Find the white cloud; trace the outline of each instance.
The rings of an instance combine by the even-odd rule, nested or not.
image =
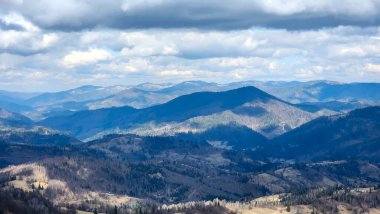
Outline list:
[[[329,49],[329,55],[332,57],[340,57],[342,58],[353,57],[380,56],[380,42],[376,41],[374,42],[370,40],[371,41],[359,41],[358,40],[359,44],[350,44],[352,43],[341,45],[332,45]]]
[[[366,66],[367,70],[371,72],[378,73],[380,73],[380,64],[378,64],[368,63]]]
[[[164,0],[123,0],[121,5],[121,9],[125,12],[133,11],[133,10],[137,8],[147,6],[145,5],[155,6],[164,2]]]
[[[15,13],[10,13],[8,14],[0,17],[0,19],[7,25],[17,25],[23,27],[25,30],[30,31],[39,31],[39,28],[29,21],[25,19],[22,15]]]
[[[188,77],[192,77],[194,72],[195,71],[189,70],[165,70],[158,73],[162,76],[177,76]]]
[[[87,51],[72,51],[67,55],[63,58],[63,65],[69,68],[73,68],[77,66],[92,64],[94,64],[100,61],[107,60],[112,58],[112,56],[107,50],[95,48],[91,48]]]
[[[380,3],[376,0],[365,0],[361,1],[351,0],[333,1],[329,0],[321,0],[317,1],[313,0],[294,0],[290,1],[278,0],[268,0],[264,1],[257,0],[253,1],[261,8],[268,13],[272,13],[282,15],[289,15],[303,13],[310,13],[308,14],[318,13],[340,15],[354,15],[362,17],[377,15],[378,11],[376,10],[376,6]]]
[[[41,45],[43,47],[49,47],[55,43],[59,40],[59,36],[53,33],[48,33],[50,34],[44,34],[42,38]]]
[[[380,55],[380,44],[378,39],[373,39],[380,37],[380,27],[363,28],[353,27],[338,27],[330,29],[301,31],[290,31],[277,29],[255,28],[247,30],[229,31],[202,31],[189,29],[173,30],[164,30],[160,29],[150,30],[129,31],[100,29],[80,32],[62,32],[42,30],[32,31],[0,30],[0,73],[4,74],[0,80],[0,86],[14,84],[15,89],[28,78],[39,87],[44,83],[46,88],[52,87],[85,84],[132,84],[149,81],[172,82],[195,79],[208,81],[225,82],[236,80],[302,80],[325,79],[341,81],[380,81],[380,77],[377,66]],[[28,70],[34,75],[26,75]]]

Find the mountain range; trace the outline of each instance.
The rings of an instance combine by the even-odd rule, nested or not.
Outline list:
[[[349,111],[358,107],[362,107],[379,104],[380,98],[376,91],[380,90],[380,84],[376,83],[341,83],[329,81],[292,82],[272,81],[265,82],[255,81],[249,81],[221,84],[198,81],[189,81],[176,84],[163,84],[145,83],[132,86],[120,86],[122,85],[103,87],[90,85],[64,91],[43,93],[27,93],[0,91],[0,107],[5,109],[23,114],[36,120],[44,119],[48,117],[62,115],[67,115],[79,110],[92,110],[102,108],[129,106],[136,108],[145,108],[170,101],[176,97],[196,92],[213,91],[213,92],[230,90],[248,86],[254,86],[281,99],[294,104],[306,104],[314,108],[323,109],[327,109],[334,112]]]
[[[142,135],[172,135],[177,133],[196,132],[201,132],[218,125],[225,125],[230,123],[234,123],[246,126],[255,131],[269,138],[282,134],[318,116],[302,110],[290,104],[251,86],[241,88],[222,92],[197,92],[192,94],[181,96],[163,104],[141,109],[136,109],[128,106],[94,110],[81,111],[68,116],[60,116],[48,118],[38,123],[41,125],[68,132],[80,139],[85,139],[96,135],[100,135],[115,133],[132,133]]]
[[[35,109],[29,112],[13,112],[8,109],[0,109],[0,208],[4,206],[1,202],[4,195],[23,196],[26,206],[51,207],[61,210],[112,212],[136,212],[140,209],[149,210],[160,210],[169,209],[163,204],[220,199],[235,201],[252,201],[253,206],[263,206],[258,197],[270,196],[278,199],[264,206],[305,206],[318,209],[314,202],[326,196],[326,204],[333,206],[333,201],[339,201],[338,194],[343,194],[347,198],[350,191],[359,187],[368,188],[376,193],[380,180],[380,107],[376,106],[379,96],[371,90],[376,90],[377,84],[343,84],[332,82],[245,82],[226,84],[218,84],[195,81],[178,84],[143,84],[131,87],[101,87],[87,86],[59,93],[28,94],[5,100]],[[115,99],[115,95],[120,103],[126,102],[145,103],[140,107],[124,105],[108,106],[93,109],[80,105]],[[44,119],[37,121],[29,119],[26,115],[37,115],[44,111]],[[368,198],[377,198],[365,194],[361,207],[369,206]],[[365,93],[364,87],[372,91]]]

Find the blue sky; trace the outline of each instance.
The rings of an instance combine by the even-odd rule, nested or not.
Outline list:
[[[87,84],[101,85],[134,84],[145,82],[176,82],[188,80],[200,80],[218,82],[226,82],[248,80],[296,80],[301,81],[324,79],[346,82],[380,82],[380,0],[265,0],[239,0],[233,1],[215,0],[206,1],[196,0],[64,0],[0,0],[0,89],[23,91],[60,90]]]

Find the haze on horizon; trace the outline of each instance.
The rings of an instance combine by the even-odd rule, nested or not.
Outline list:
[[[230,1],[166,0],[113,0],[109,1],[91,0],[0,0],[0,88],[12,91],[56,91],[86,85],[133,85],[145,82],[153,82],[157,83],[199,80],[222,83],[249,80],[285,80],[306,81],[323,79],[344,82],[380,82],[380,0],[346,0],[338,1],[322,0],[318,1],[306,0],[280,1],[239,0],[231,6]]]

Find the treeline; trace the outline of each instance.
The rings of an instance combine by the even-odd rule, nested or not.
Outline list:
[[[74,212],[59,210],[58,208],[54,207],[52,203],[43,197],[40,193],[36,192],[27,192],[20,189],[16,189],[11,187],[0,190],[0,214],[10,213],[21,214],[61,214],[76,213]]]
[[[96,208],[90,208],[85,205],[81,205],[78,207],[68,207],[69,210],[81,210],[89,212],[93,212],[95,214],[101,213],[114,214],[173,214],[177,213],[188,214],[236,214],[229,210],[222,205],[217,203],[194,202],[194,203],[183,205],[185,206],[160,206],[160,207],[155,204],[143,204],[131,206],[129,205],[115,206],[105,205],[101,205]]]
[[[300,190],[291,194],[285,195],[281,200],[282,204],[288,207],[295,205],[310,205],[313,209],[312,214],[323,213],[339,213],[338,205],[343,205],[353,213],[368,213],[371,208],[380,208],[380,186],[364,188],[355,188],[341,187],[337,186],[335,187],[323,188],[311,190]]]

